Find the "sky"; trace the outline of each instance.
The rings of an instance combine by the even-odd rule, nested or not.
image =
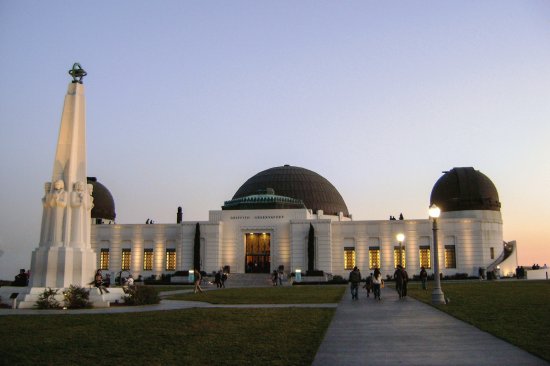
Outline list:
[[[5,186],[0,191],[0,279],[13,279],[19,268],[29,268],[32,251],[38,246],[44,183],[51,179],[62,109],[73,63],[78,61],[89,74],[84,79],[86,98],[88,175],[97,177],[115,197],[117,223],[175,223],[177,207],[182,206],[185,221],[208,220],[208,210],[218,210],[248,178],[265,169],[288,164],[313,170],[330,181],[342,195],[354,220],[380,220],[403,213],[406,219],[425,219],[432,187],[445,170],[471,166],[488,176],[497,188],[502,206],[505,241],[517,240],[519,264],[550,263],[550,120],[550,2],[546,1],[294,1],[54,1],[0,0],[0,173]]]

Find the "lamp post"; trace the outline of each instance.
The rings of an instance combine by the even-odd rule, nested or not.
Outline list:
[[[432,304],[445,304],[445,298],[441,288],[439,267],[438,246],[438,238],[437,233],[438,229],[437,220],[440,215],[441,211],[439,207],[434,204],[432,204],[429,209],[429,215],[432,219],[433,224],[432,228],[433,232],[434,248],[434,278],[435,282],[434,287],[432,293]]]
[[[398,233],[396,236],[396,238],[399,244],[399,264],[402,268],[403,267],[403,263],[402,262],[403,258],[402,247],[402,242],[404,241],[405,237],[406,236],[402,233]]]

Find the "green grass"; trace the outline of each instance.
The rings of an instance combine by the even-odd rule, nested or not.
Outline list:
[[[326,285],[324,286],[299,286],[277,287],[247,288],[239,288],[208,291],[201,293],[194,294],[192,293],[169,296],[167,299],[193,301],[202,301],[214,304],[293,304],[308,303],[312,304],[327,303],[338,303],[343,295],[346,285]]]
[[[550,362],[550,281],[489,281],[475,282],[469,281],[462,283],[454,283],[442,282],[442,287],[446,298],[451,299],[447,305],[438,305],[437,308],[509,342]],[[421,290],[419,285],[410,283],[408,294],[428,304],[431,300],[431,287],[426,291]]]
[[[0,363],[18,365],[52,365],[61,363],[69,365],[207,365],[215,364],[234,365],[310,365],[336,309],[314,308],[252,309],[194,309],[154,312],[113,314],[4,316],[0,318],[0,339],[4,340],[2,347]],[[339,302],[345,290],[345,286],[302,286],[298,287],[234,289],[225,289],[189,296],[179,295],[171,297],[228,304],[244,303],[259,304],[290,303],[330,303]],[[171,285],[169,289],[155,287],[161,291],[175,289]]]
[[[195,309],[155,312],[90,315],[57,315],[5,316],[1,318],[0,336],[2,340],[1,363],[7,365],[214,365],[310,365],[336,309],[307,308],[285,308],[276,309]]]

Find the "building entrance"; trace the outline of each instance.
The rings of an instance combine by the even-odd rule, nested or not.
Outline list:
[[[245,260],[245,273],[270,273],[270,234],[266,233],[247,233],[245,236],[245,245],[246,249]]]

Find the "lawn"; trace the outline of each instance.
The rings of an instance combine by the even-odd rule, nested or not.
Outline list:
[[[346,289],[346,285],[326,285],[322,286],[294,286],[272,287],[248,288],[239,288],[215,290],[197,294],[191,293],[174,295],[166,298],[174,300],[202,301],[214,304],[293,304],[308,303],[312,304],[327,303],[338,303]]]
[[[68,365],[211,365],[215,364],[234,365],[310,365],[334,314],[335,308],[289,308],[271,309],[197,309],[136,313],[81,315],[25,315],[0,317],[0,338],[4,340],[0,353],[0,363],[8,365],[56,365],[62,363]],[[220,303],[240,303],[245,300],[251,303],[328,303],[339,302],[346,286],[302,286],[298,289],[290,288],[224,289],[196,295],[198,299],[211,301],[215,299]]]
[[[470,281],[462,283],[456,283],[442,282],[442,287],[446,298],[451,299],[447,305],[437,305],[439,309],[509,342],[538,356],[550,362],[550,281]],[[409,288],[409,295],[430,304],[431,296],[431,287],[426,291],[421,290],[419,285],[413,282]]]

